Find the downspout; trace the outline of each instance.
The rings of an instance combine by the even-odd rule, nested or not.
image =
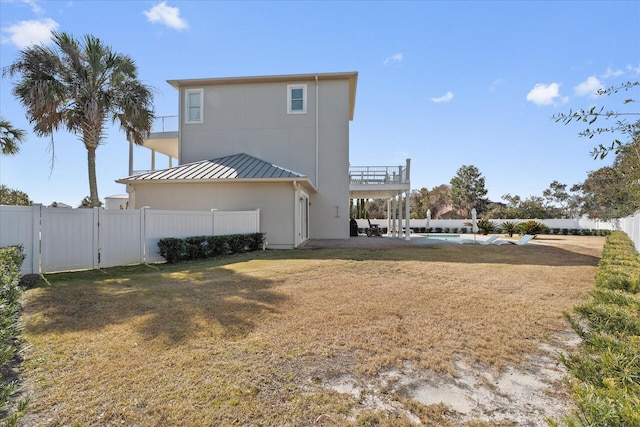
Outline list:
[[[315,185],[317,190],[319,187],[319,181],[318,183],[319,175],[319,113],[318,109],[319,103],[319,90],[318,75],[315,75]]]

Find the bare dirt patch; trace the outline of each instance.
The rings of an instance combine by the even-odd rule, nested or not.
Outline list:
[[[540,425],[546,417],[557,417],[569,408],[556,353],[575,343],[561,314],[579,303],[594,283],[594,270],[605,238],[564,236],[561,240],[548,240],[522,246],[444,245],[379,248],[323,248],[311,250],[258,252],[225,259],[172,266],[161,265],[48,276],[49,285],[26,291],[24,305],[25,347],[23,371],[23,393],[32,397],[31,412],[22,421],[22,426],[95,425],[245,425],[249,426],[356,425]]]

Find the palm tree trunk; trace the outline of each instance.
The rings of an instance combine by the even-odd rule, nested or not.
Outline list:
[[[90,192],[90,199],[91,207],[99,207],[100,204],[98,196],[97,184],[96,173],[96,164],[95,157],[96,147],[87,147],[88,163],[88,169]]]

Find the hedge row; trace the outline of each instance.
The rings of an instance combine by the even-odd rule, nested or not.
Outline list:
[[[20,303],[21,291],[18,285],[20,269],[24,258],[21,247],[17,246],[0,248],[0,371],[1,375],[0,386],[0,419],[5,420],[2,425],[7,426],[14,425],[23,413],[26,406],[26,401],[20,402],[17,411],[9,414],[8,404],[9,398],[15,389],[16,385],[10,378],[11,371],[10,364],[14,357],[19,333],[18,321],[21,309]]]
[[[262,249],[265,241],[265,233],[253,233],[251,234],[238,234],[219,236],[198,236],[183,238],[163,238],[158,243],[160,254],[169,263],[207,258]]]
[[[565,426],[640,426],[640,256],[627,235],[616,230],[608,237],[596,275],[596,287],[585,304],[575,308],[575,317],[565,315],[583,341],[576,352],[562,358],[572,375],[570,382],[576,409],[571,416],[562,421]]]

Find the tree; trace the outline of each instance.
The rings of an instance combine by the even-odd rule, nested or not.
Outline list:
[[[116,53],[94,36],[86,35],[81,42],[66,33],[52,32],[54,46],[33,45],[22,50],[17,60],[3,70],[3,74],[20,77],[12,92],[27,110],[27,116],[37,136],[50,136],[53,145],[53,133],[63,126],[71,133],[79,135],[87,151],[88,170],[91,206],[99,206],[95,160],[96,150],[104,141],[104,134],[107,120],[119,124],[129,141],[141,145],[149,133],[155,116],[152,107],[152,89],[137,80],[137,69],[133,60],[128,56]]]
[[[93,208],[90,198],[90,196],[85,196],[87,197],[83,198],[78,208]],[[100,207],[102,206],[102,202],[99,201],[99,205],[96,207]]]
[[[553,116],[556,122],[561,122],[566,125],[572,122],[578,122],[587,123],[587,128],[578,135],[591,139],[597,135],[608,133],[627,135],[632,141],[637,133],[640,129],[640,120],[637,119],[630,123],[626,120],[628,116],[640,116],[640,112],[622,112],[610,110],[606,110],[602,107],[593,106],[589,109],[581,109],[577,111],[570,110],[569,113],[558,113]],[[628,144],[615,139],[610,145],[606,146],[602,144],[594,148],[591,154],[595,159],[599,158],[603,160],[612,150],[617,154],[621,148]],[[636,87],[640,86],[640,82],[628,82],[619,86],[614,86],[596,91],[596,95],[601,96],[610,96],[621,91],[628,91]],[[590,128],[596,121],[602,118],[606,120],[611,118],[618,119],[614,124],[610,126]],[[627,98],[622,102],[625,104],[633,103],[638,101],[631,98]]]
[[[20,148],[19,144],[23,142],[25,138],[25,131],[13,127],[10,122],[4,119],[0,118],[0,152],[5,155],[13,155],[18,153]]]
[[[467,166],[465,165],[458,169],[455,177],[451,179],[452,202],[453,208],[465,217],[469,217],[473,208],[481,215],[487,210],[488,199],[485,197],[488,191],[485,188],[485,179],[476,167],[472,165]]]
[[[548,218],[552,217],[545,203],[544,198],[539,196],[531,196],[526,199],[522,199],[519,195],[511,196],[510,194],[505,194],[501,198],[507,202],[506,206],[498,206],[487,213],[484,217],[487,218],[529,219],[542,218]]]
[[[640,148],[640,138],[636,137],[632,143],[620,148],[612,166],[603,168],[590,172],[582,187],[584,202],[584,211],[590,218],[609,219],[623,217],[631,214],[640,209],[640,157],[637,152]]]
[[[450,211],[452,203],[451,187],[445,184],[441,184],[441,185],[433,188],[429,191],[428,208],[431,210],[432,218],[436,219],[441,217],[444,214]]]
[[[410,215],[411,219],[419,219],[426,218],[426,214],[429,207],[429,193],[427,189],[423,187],[419,190],[412,190],[410,193]]]
[[[21,191],[9,188],[5,185],[0,185],[0,205],[11,205],[28,206],[32,205],[32,201],[29,198],[27,194]]]

